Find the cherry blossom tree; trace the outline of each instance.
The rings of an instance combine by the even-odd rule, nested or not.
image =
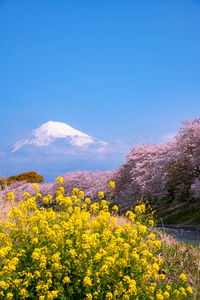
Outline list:
[[[167,170],[169,175],[168,188],[175,191],[175,197],[177,197],[189,200],[194,196],[197,196],[198,182],[200,179],[200,118],[192,121],[183,121],[183,127],[180,127],[178,133],[175,138],[175,149],[176,155],[173,160],[169,165]]]
[[[65,190],[66,195],[71,195],[72,191],[74,187],[79,189],[80,190],[84,191],[85,196],[87,197],[91,197],[91,199],[95,200],[99,191],[103,191],[105,195],[109,193],[109,190],[108,185],[112,178],[115,171],[111,170],[109,171],[98,171],[94,172],[84,171],[78,171],[64,174],[62,177],[63,177],[63,186]]]
[[[174,143],[170,143],[149,145],[144,145],[133,147],[130,152],[126,158],[126,163],[120,167],[114,175],[113,179],[116,183],[115,200],[116,202],[121,203],[122,207],[128,206],[132,203],[133,204],[142,197],[146,200],[150,200],[154,198],[160,199],[167,194],[167,175],[166,169],[168,164],[171,159],[174,149]]]

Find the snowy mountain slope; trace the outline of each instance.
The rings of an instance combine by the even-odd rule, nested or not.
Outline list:
[[[57,142],[61,139],[68,145],[79,147],[87,146],[88,145],[105,146],[108,144],[104,142],[99,140],[79,131],[64,123],[58,122],[49,121],[36,129],[32,131],[30,137],[27,139],[21,140],[14,143],[12,152],[14,152],[25,145],[34,145],[38,147],[47,146],[55,142]]]

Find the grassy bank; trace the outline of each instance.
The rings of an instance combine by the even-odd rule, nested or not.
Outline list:
[[[159,255],[163,258],[164,262],[163,267],[161,271],[165,274],[166,279],[169,284],[173,284],[177,277],[177,274],[184,272],[187,276],[188,282],[193,289],[194,293],[194,300],[200,299],[200,249],[198,245],[188,243],[180,242],[173,238],[169,235],[163,231],[155,231],[158,237],[162,244],[161,249]]]
[[[176,201],[178,202],[167,203],[163,202],[159,203],[153,203],[152,207],[156,210],[156,212],[158,223],[161,223],[161,218],[165,225],[189,225],[200,226],[200,203],[198,202],[180,202]]]
[[[163,267],[161,268],[160,273],[165,275],[166,280],[170,286],[174,283],[177,279],[177,274],[185,273],[188,279],[188,284],[192,287],[194,292],[193,299],[198,300],[200,299],[200,246],[196,245],[197,244],[186,243],[178,241],[166,232],[162,230],[153,229],[152,231],[156,234],[157,238],[161,241],[162,245],[160,249],[156,254],[163,259],[164,263]],[[123,226],[127,222],[127,218],[122,216],[117,216],[117,224]]]

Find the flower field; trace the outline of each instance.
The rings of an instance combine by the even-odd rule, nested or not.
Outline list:
[[[0,227],[0,299],[10,299],[69,300],[132,299],[136,300],[193,299],[193,290],[187,283],[187,276],[183,273],[177,275],[177,279],[170,284],[166,280],[162,270],[164,261],[160,256],[161,241],[157,239],[153,231],[154,221],[152,211],[146,208],[144,203],[138,203],[133,210],[126,212],[127,221],[122,225],[117,224],[117,213],[118,209],[116,205],[111,208],[105,199],[102,191],[98,192],[99,202],[91,203],[90,197],[84,197],[84,192],[74,188],[71,197],[65,196],[62,177],[57,177],[58,189],[56,193],[56,208],[51,206],[52,196],[48,195],[42,198],[37,184],[33,185],[36,194],[32,197],[28,192],[24,193],[24,199],[15,206],[13,192],[8,193],[8,200],[12,204],[12,208],[6,220],[2,221]],[[109,182],[110,196],[115,187],[115,182]],[[39,209],[37,205],[41,200],[45,206]]]

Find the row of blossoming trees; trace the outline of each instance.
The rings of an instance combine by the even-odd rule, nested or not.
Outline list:
[[[131,204],[132,199],[143,197],[145,199],[151,200],[156,199],[157,201],[166,197],[170,198],[171,201],[176,200],[187,201],[200,198],[200,118],[193,121],[183,121],[184,126],[180,128],[173,142],[163,143],[164,144],[144,145],[133,147],[127,156],[125,164],[121,166],[115,173],[113,179],[116,183],[115,200],[126,205]]]
[[[191,121],[184,121],[183,126],[179,130],[173,142],[158,144],[136,146],[132,148],[129,154],[127,155],[125,164],[121,165],[118,170],[104,172],[100,171],[96,172],[79,171],[70,173],[63,175],[64,180],[63,184],[66,194],[71,194],[72,189],[76,187],[80,190],[84,191],[86,196],[90,196],[94,201],[99,190],[107,191],[107,187],[110,180],[116,182],[116,188],[113,195],[114,202],[121,205],[122,210],[133,205],[135,201],[141,198],[158,201],[166,197],[172,201],[176,200],[187,201],[200,198],[200,118]],[[12,184],[8,189],[16,189],[15,197],[20,199],[23,192],[26,191],[32,194],[32,184],[28,183],[17,182]],[[40,184],[40,191],[43,196],[51,194],[55,197],[56,189],[56,183],[48,183],[44,184]]]

